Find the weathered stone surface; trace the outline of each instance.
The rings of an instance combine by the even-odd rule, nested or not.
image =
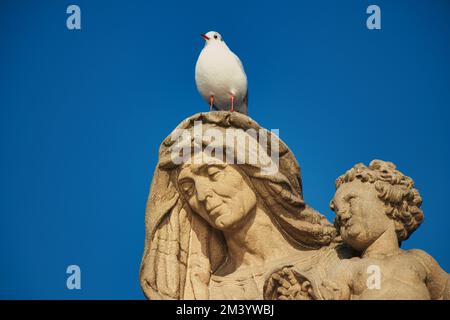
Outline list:
[[[419,226],[423,219],[423,213],[420,208],[422,201],[418,191],[414,186],[413,180],[397,170],[393,163],[374,159],[368,167],[359,163],[336,180],[336,192],[330,205],[336,214],[335,225],[344,243],[354,249],[356,255],[350,259],[342,259],[327,266],[325,274],[318,275],[313,268],[310,273],[295,266],[279,270],[269,277],[268,283],[271,288],[266,294],[267,298],[290,299],[329,299],[333,300],[362,299],[400,299],[405,300],[450,299],[450,285],[449,276],[430,255],[420,250],[400,250],[400,243],[406,240]]]
[[[181,142],[170,135],[160,146],[158,163],[154,174],[146,211],[146,239],[140,274],[141,285],[148,299],[352,299],[359,298],[388,299],[398,297],[410,299],[448,298],[448,276],[427,253],[419,251],[400,251],[397,243],[407,238],[421,222],[420,198],[410,179],[395,171],[392,164],[379,161],[373,162],[369,168],[359,165],[337,180],[337,191],[332,203],[337,213],[336,228],[319,213],[306,204],[303,198],[300,169],[294,155],[283,142],[245,115],[223,111],[197,114],[182,122],[175,131],[183,128],[188,138]],[[376,293],[364,289],[368,275],[364,269],[373,264],[379,265],[382,274],[380,290]],[[261,162],[251,160],[254,153],[250,141],[261,147],[265,141],[264,136],[278,145],[279,160],[273,157],[274,144],[257,150],[265,152]],[[225,137],[230,129],[246,140],[244,156],[239,153],[241,147],[216,138],[219,133]],[[178,162],[174,154],[179,154],[180,145],[194,151],[190,162]],[[215,147],[221,145],[240,162],[229,161],[216,149],[202,148],[213,141]],[[215,140],[204,134],[199,136],[196,126],[200,122],[204,133],[211,129],[215,129]],[[269,161],[277,170],[268,174],[263,170]],[[349,202],[355,202],[358,209],[349,209]],[[396,172],[394,177],[388,177],[387,169]]]

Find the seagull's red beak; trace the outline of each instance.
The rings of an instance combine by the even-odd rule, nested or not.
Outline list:
[[[210,38],[204,34],[201,34],[201,37],[205,40],[209,40]]]

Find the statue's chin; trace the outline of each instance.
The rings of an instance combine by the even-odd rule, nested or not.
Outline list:
[[[341,235],[343,240],[347,243],[353,248],[358,251],[362,251],[366,249],[371,242],[371,238],[370,236],[364,229],[357,226],[352,226],[348,228],[346,228],[342,233],[342,228],[341,231]]]
[[[358,242],[358,238],[359,238],[361,234],[361,230],[359,230],[359,228],[352,226],[348,227],[341,228],[341,234],[343,241],[351,243]]]
[[[233,228],[233,224],[230,224],[227,218],[228,218],[229,215],[224,215],[226,216],[222,216],[218,217],[214,223],[216,228],[222,231],[225,231],[230,230]]]
[[[230,231],[234,229],[238,223],[238,221],[235,221],[235,217],[230,213],[226,213],[221,215],[214,221],[214,223],[215,227],[220,230],[223,231]]]

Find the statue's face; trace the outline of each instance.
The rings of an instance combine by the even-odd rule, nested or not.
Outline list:
[[[219,163],[217,164],[192,164],[183,167],[178,176],[178,184],[193,211],[200,215],[214,228],[224,231],[229,231],[243,224],[256,205],[257,200],[256,195],[242,175],[236,169],[231,166],[226,164]]]
[[[333,199],[330,205],[335,212],[342,239],[356,250],[363,251],[383,234],[394,222],[386,215],[384,203],[378,197],[378,193],[372,183],[364,183],[358,180],[355,180],[351,182],[342,184],[337,190]]]

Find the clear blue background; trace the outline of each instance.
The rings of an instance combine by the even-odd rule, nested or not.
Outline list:
[[[278,128],[282,139],[290,146],[302,166],[305,197],[308,202],[332,220],[328,204],[334,192],[334,179],[356,163],[379,158],[395,162],[399,169],[413,178],[424,199],[425,222],[405,244],[405,248],[422,248],[434,256],[444,269],[450,271],[448,194],[450,179],[449,127],[450,85],[450,4],[447,0],[399,1],[222,1],[3,1],[0,9],[0,298],[53,299],[143,299],[137,278],[144,241],[144,212],[149,186],[156,163],[159,144],[182,119],[208,108],[195,89],[194,66],[204,42],[198,34],[212,30],[220,31],[228,45],[242,58],[249,80],[250,92],[249,115],[266,128]],[[70,3],[81,6],[82,31],[69,31],[66,27],[66,8]],[[377,3],[382,9],[382,30],[371,31],[366,28],[366,7]],[[82,290],[66,290],[66,266],[78,264],[82,271]]]

